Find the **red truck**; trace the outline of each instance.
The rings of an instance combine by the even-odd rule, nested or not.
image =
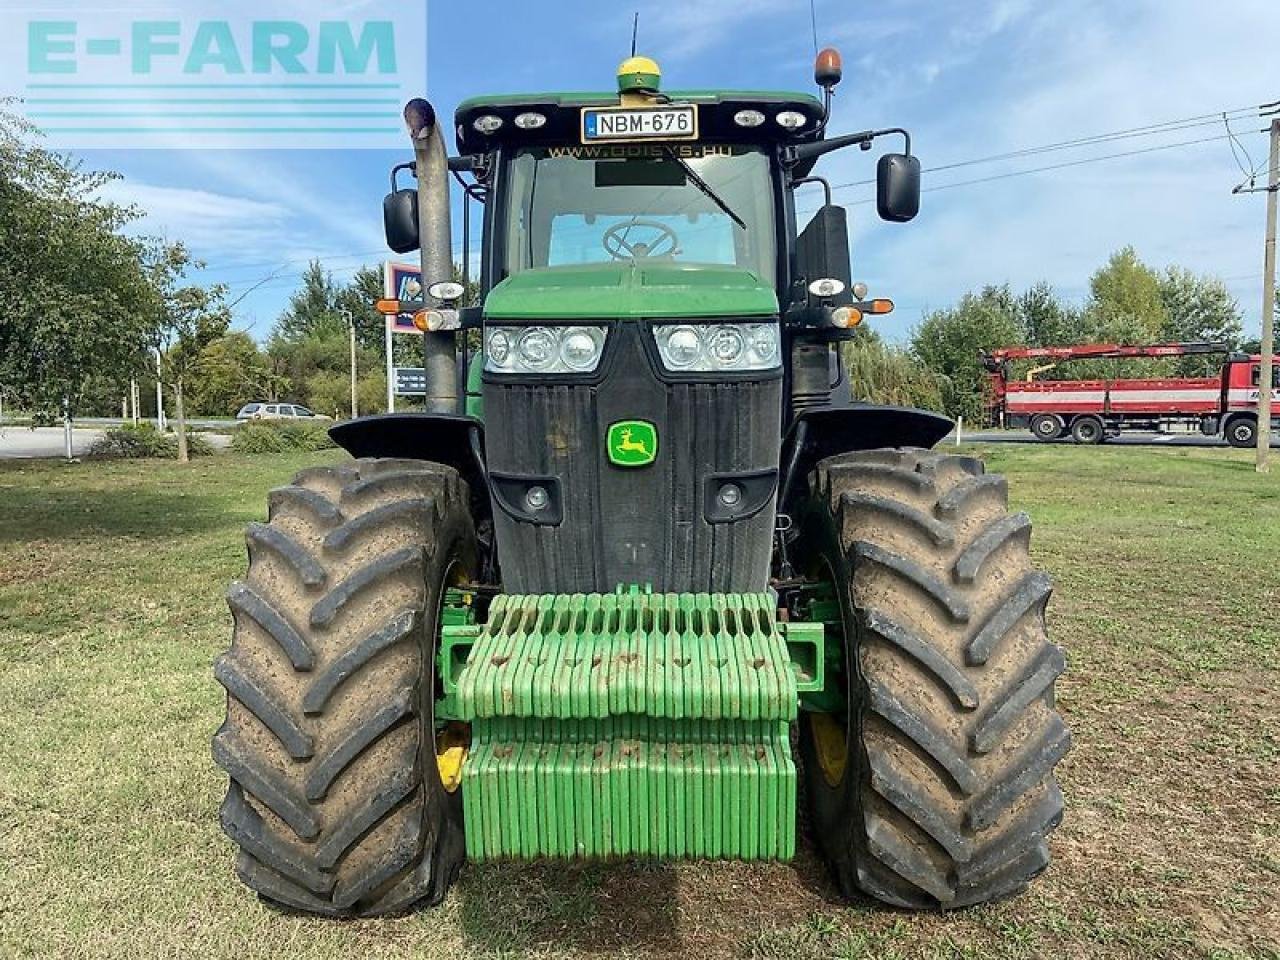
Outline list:
[[[1207,436],[1223,436],[1234,447],[1250,447],[1256,444],[1261,357],[1230,353],[1227,345],[1212,343],[1175,343],[1139,346],[1092,344],[1057,347],[1005,347],[981,354],[988,377],[988,409],[992,422],[1004,427],[1027,427],[1038,440],[1049,441],[1069,435],[1078,443],[1096,443],[1127,430],[1162,431],[1176,425],[1196,427]],[[1066,360],[1099,359],[1165,358],[1216,353],[1227,356],[1221,370],[1211,377],[1085,380],[1034,380],[1034,376]],[[1045,360],[1044,365],[1033,367],[1024,380],[1009,379],[1009,362],[1022,359]],[[1280,426],[1280,366],[1272,366],[1273,426]]]

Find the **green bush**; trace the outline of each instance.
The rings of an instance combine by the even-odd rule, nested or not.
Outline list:
[[[843,356],[854,399],[879,404],[913,407],[936,411],[946,410],[948,383],[946,379],[928,368],[904,349],[884,342],[876,335],[868,332],[843,347]]]
[[[295,451],[315,451],[335,447],[334,443],[328,435],[326,426],[320,424],[258,421],[246,423],[239,427],[232,439],[232,448],[235,452],[250,454],[281,453]]]
[[[126,424],[109,430],[91,446],[90,456],[133,459],[139,458],[176,459],[178,452],[177,437],[173,434],[161,432],[150,422],[144,421],[136,425]],[[187,431],[188,454],[193,457],[211,455],[214,449],[204,436]]]

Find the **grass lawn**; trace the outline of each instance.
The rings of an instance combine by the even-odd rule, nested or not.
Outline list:
[[[914,916],[866,904],[840,905],[807,844],[795,865],[671,864],[469,866],[441,909],[390,920],[338,923],[284,915],[262,906],[233,876],[231,848],[215,822],[225,782],[209,757],[209,739],[223,716],[223,693],[209,669],[231,634],[222,592],[244,568],[242,525],[264,515],[265,492],[305,464],[340,453],[254,458],[229,455],[192,463],[3,464],[0,468],[0,957],[303,957],[662,956],[794,958],[1280,957],[1280,471],[1265,480],[1252,473],[1252,453],[1223,450],[1003,446],[977,450],[1010,476],[1015,504],[1035,517],[1034,554],[1057,580],[1049,627],[1071,660],[1058,697],[1077,744],[1060,769],[1068,818],[1053,838],[1054,864],[1024,897],[959,914]]]

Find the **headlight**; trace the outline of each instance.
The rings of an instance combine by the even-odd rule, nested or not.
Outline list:
[[[562,361],[566,367],[578,371],[594,369],[600,360],[604,338],[604,332],[598,328],[575,328],[566,331],[561,339],[559,354]]]
[[[734,365],[741,360],[745,346],[745,342],[741,333],[729,326],[722,326],[715,328],[708,340],[708,346],[711,357],[717,364],[726,365]]]
[[[749,338],[749,351],[750,358],[764,367],[772,366],[778,362],[779,347],[777,327],[770,325],[756,325],[756,329],[751,334]]]
[[[780,349],[779,327],[776,322],[698,325],[686,324],[656,326],[653,331],[658,351],[665,368],[673,372],[747,371],[772,369],[778,366]]]
[[[489,331],[486,347],[486,353],[487,361],[500,367],[506,365],[510,357],[511,337],[504,331],[499,329]]]
[[[517,359],[530,369],[543,370],[552,364],[556,358],[556,339],[550,330],[546,328],[534,327],[522,333],[517,343]]]
[[[666,365],[677,368],[687,368],[696,363],[701,356],[702,346],[698,333],[693,327],[681,326],[660,331],[658,341],[663,360]],[[666,333],[665,339],[661,334]]]
[[[529,374],[581,373],[594,371],[600,362],[606,337],[606,328],[601,326],[488,326],[485,331],[485,370],[494,373]]]

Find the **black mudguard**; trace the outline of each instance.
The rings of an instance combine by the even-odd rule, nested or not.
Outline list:
[[[779,499],[779,512],[791,513],[794,499],[801,494],[803,486],[800,482],[822,459],[843,453],[881,448],[908,447],[931,448],[949,434],[954,425],[949,418],[933,412],[910,408],[854,403],[846,406],[813,408],[797,414],[784,439],[782,454],[783,475]]]
[[[363,417],[337,424],[329,430],[330,438],[354,457],[402,458],[436,462],[454,467],[468,483],[474,499],[488,503],[488,481],[483,456],[483,422],[477,418],[455,414],[433,413],[392,413]]]

